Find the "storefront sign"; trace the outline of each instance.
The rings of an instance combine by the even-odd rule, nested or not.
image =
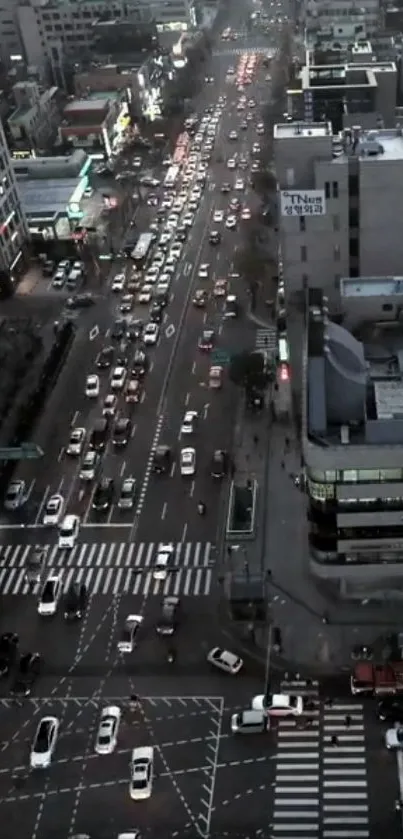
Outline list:
[[[326,209],[325,192],[322,190],[287,190],[281,192],[281,216],[304,216],[313,215],[320,216],[325,215]]]

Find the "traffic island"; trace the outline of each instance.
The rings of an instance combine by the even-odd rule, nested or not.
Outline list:
[[[255,526],[257,502],[258,486],[256,480],[249,480],[244,484],[238,484],[233,481],[230,488],[228,511],[226,526],[226,540],[230,542],[235,541],[253,539],[255,535]]]

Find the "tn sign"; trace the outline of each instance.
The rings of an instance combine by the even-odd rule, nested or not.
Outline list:
[[[285,191],[281,191],[281,216],[317,216],[326,214],[326,207],[325,194],[323,190],[289,190]]]

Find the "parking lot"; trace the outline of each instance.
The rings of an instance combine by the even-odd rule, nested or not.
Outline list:
[[[204,697],[144,698],[140,710],[133,712],[121,702],[122,714],[117,747],[111,755],[98,755],[93,751],[101,709],[117,700],[112,697],[97,698],[86,701],[67,698],[50,702],[30,699],[22,708],[15,707],[3,700],[0,721],[2,747],[0,753],[0,799],[2,806],[2,838],[47,839],[60,833],[86,832],[97,833],[97,819],[102,832],[110,836],[134,827],[163,837],[188,828],[206,830],[212,813],[215,775],[219,752],[223,708],[222,699]],[[154,779],[151,799],[144,801],[133,801],[129,795],[129,766],[132,748],[146,745],[154,745]],[[38,722],[44,715],[55,715],[60,721],[59,735],[50,770],[29,771],[30,749]]]

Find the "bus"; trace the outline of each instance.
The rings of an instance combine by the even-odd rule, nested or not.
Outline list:
[[[168,171],[164,180],[164,188],[173,188],[175,185],[179,174],[180,168],[177,164],[169,167]]]
[[[140,235],[135,247],[131,253],[131,257],[134,262],[139,266],[143,265],[146,260],[148,256],[154,240],[154,237],[152,233],[144,233]]]
[[[290,359],[289,354],[288,340],[284,337],[280,337],[278,344],[278,350],[279,360],[280,364],[289,364]]]

